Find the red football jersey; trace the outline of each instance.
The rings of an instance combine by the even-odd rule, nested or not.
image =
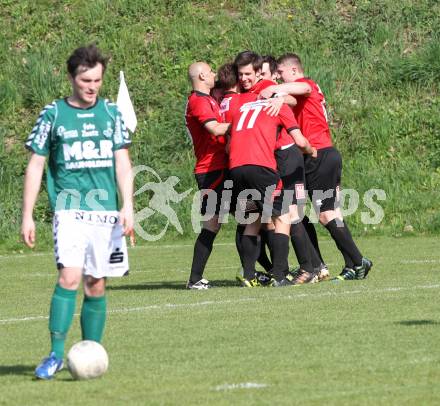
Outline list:
[[[243,93],[239,94],[239,93],[232,92],[230,93],[226,93],[220,104],[220,112],[222,116],[223,122],[230,123],[234,114],[238,111],[243,104],[253,101],[257,100],[256,94],[250,93]]]
[[[293,139],[285,130],[281,130],[281,131],[277,139],[276,148],[274,149],[279,149],[285,147],[286,147],[295,143]],[[254,84],[254,86],[248,91],[251,93],[255,93],[253,94],[259,95],[260,92],[270,86],[276,85],[277,83],[273,81],[265,79],[263,79]]]
[[[248,90],[248,92],[253,93],[257,95],[263,90],[270,86],[276,85],[277,83],[273,81],[266,79],[261,79],[252,86],[251,89]]]
[[[215,100],[210,95],[197,91],[193,91],[188,98],[185,115],[185,118],[188,134],[192,142],[196,158],[195,173],[204,173],[227,168],[228,160],[225,150],[225,139],[223,136],[219,137],[213,135],[208,132],[204,126],[207,122],[212,121],[222,122],[219,106]]]
[[[275,149],[277,150],[280,149],[284,149],[289,147],[290,146],[295,144],[295,142],[293,138],[286,130],[287,129],[282,128],[277,138]],[[296,128],[300,128],[298,124]]]
[[[320,149],[332,146],[331,136],[327,120],[327,115],[324,96],[318,85],[312,80],[308,78],[300,78],[295,81],[308,83],[312,88],[312,93],[308,96],[295,96],[297,99],[297,105],[293,107],[293,111],[303,134],[314,148]]]
[[[231,136],[229,156],[229,168],[233,168],[245,165],[255,165],[267,167],[275,171],[277,167],[274,152],[276,145],[277,136],[282,126],[289,131],[299,127],[291,110],[284,104],[278,116],[272,117],[266,114],[263,109],[267,104],[267,100],[259,100],[242,105],[240,109],[233,114],[231,124]]]

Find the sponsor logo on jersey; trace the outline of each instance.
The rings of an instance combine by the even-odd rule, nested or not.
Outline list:
[[[115,252],[113,252],[110,256],[109,262],[112,264],[122,263],[124,259],[124,253],[119,250],[121,249],[117,248],[116,248]]]
[[[112,122],[108,121],[107,122],[107,129],[103,131],[104,136],[108,138],[111,138],[113,134]]]
[[[113,142],[110,140],[100,140],[98,144],[91,140],[86,141],[76,141],[71,144],[63,144],[63,151],[66,164],[65,165],[66,169],[94,168],[105,167],[113,167]]]
[[[83,126],[82,133],[82,137],[92,137],[99,136],[99,131],[97,130],[95,125],[91,123],[84,123]]]
[[[111,225],[117,224],[118,220],[118,216],[102,213],[98,213],[82,211],[76,211],[75,214],[75,220],[84,221],[89,223],[98,224],[113,224]]]
[[[121,144],[123,143],[122,124],[121,119],[118,115],[116,118],[115,127],[115,132],[114,139],[116,144]]]
[[[57,136],[61,137],[64,139],[68,139],[77,138],[78,136],[78,131],[76,130],[66,130],[64,126],[60,126],[57,130]]]
[[[49,134],[51,127],[51,122],[46,122],[42,121],[39,127],[35,136],[35,140],[34,141],[37,146],[39,149],[43,149]]]
[[[93,113],[77,113],[77,118],[91,118],[95,117],[95,114]]]
[[[305,199],[305,191],[304,184],[295,184],[295,192],[296,198],[297,200],[301,200]]]
[[[225,113],[223,112],[229,111],[229,107],[232,97],[225,97],[222,101],[220,105],[220,113]]]

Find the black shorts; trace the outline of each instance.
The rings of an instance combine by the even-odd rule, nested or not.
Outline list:
[[[304,157],[306,186],[310,198],[317,213],[337,209],[339,202],[339,189],[341,181],[342,167],[342,159],[338,150],[333,147],[329,147],[318,150],[317,158],[313,158],[309,155]]]
[[[222,170],[217,170],[204,173],[195,174],[195,178],[199,189],[205,191],[202,196],[201,205],[201,215],[209,214],[214,215],[219,214],[221,202],[222,193],[224,186],[224,182],[228,177],[228,172],[227,168]]]
[[[295,145],[283,150],[280,149],[275,151],[275,158],[277,162],[277,167],[282,183],[282,188],[280,192],[275,195],[274,202],[274,211],[275,215],[287,214],[289,205],[299,204],[304,205],[306,201],[304,173],[304,161],[303,154],[296,145]]]
[[[272,203],[273,193],[280,179],[278,174],[269,168],[256,165],[244,165],[230,170],[230,177],[233,182],[233,199],[232,206],[236,211],[247,212],[253,211],[265,214],[268,218],[273,215],[272,211],[273,207]],[[255,210],[249,210],[249,199],[254,203]],[[246,189],[249,193],[243,193]]]

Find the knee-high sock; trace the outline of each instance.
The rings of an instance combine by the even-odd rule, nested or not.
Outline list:
[[[264,268],[266,272],[271,272],[272,267],[272,263],[268,257],[266,251],[265,246],[269,244],[268,237],[268,233],[273,230],[260,230],[261,243],[259,256],[257,260],[260,265]]]
[[[242,258],[243,262],[243,266],[244,278],[250,280],[255,277],[255,266],[259,253],[258,240],[257,236],[243,235],[241,239],[242,247],[242,252],[243,256]]]
[[[316,252],[318,255],[320,259],[321,263],[325,263],[325,262],[320,251],[316,230],[313,224],[307,216],[304,216],[302,222],[305,228],[310,240],[314,247]]]
[[[310,240],[308,233],[306,231],[306,236],[307,244],[311,262],[314,269],[320,268],[321,264],[323,264],[320,257],[316,251],[315,247],[314,246]]]
[[[265,236],[268,249],[269,249],[270,257],[271,262],[273,262],[273,238],[275,231],[274,229],[270,230],[266,230]]]
[[[313,272],[313,269],[310,252],[310,243],[308,240],[308,236],[302,222],[291,225],[291,239],[295,252],[300,268],[308,272]]]
[[[97,342],[101,342],[104,330],[106,318],[106,296],[104,295],[99,297],[84,296],[84,299],[81,314],[81,320],[82,340],[92,340]]]
[[[338,248],[344,256],[344,258],[349,258],[352,262],[354,266],[358,266],[362,264],[362,255],[356,245],[354,241],[348,228],[344,222],[338,224],[338,221],[335,219],[329,222],[325,227],[328,229]],[[345,251],[346,257],[344,254]]]
[[[273,273],[274,277],[277,281],[281,281],[285,276],[285,275],[288,270],[288,264],[289,242],[289,236],[279,233],[275,232],[273,236],[273,252],[274,256],[273,261]]]
[[[242,242],[241,242],[244,231],[246,227],[247,226],[243,225],[238,224],[236,228],[236,230],[235,241],[237,250],[240,260],[242,266],[243,268],[243,258]]]
[[[342,254],[344,258],[345,264],[345,266],[349,268],[353,268],[355,265],[352,259],[348,253],[344,250],[343,249],[338,247]],[[344,225],[351,239],[353,239],[350,231],[347,224],[344,219]]]
[[[206,229],[202,229],[196,241],[194,248],[193,260],[191,269],[190,280],[191,283],[195,283],[202,279],[204,270],[207,262],[212,251],[213,243],[216,237],[216,233]]]
[[[77,290],[70,290],[63,288],[57,283],[52,297],[49,318],[49,328],[51,339],[51,352],[55,352],[57,358],[63,358],[64,354],[64,348],[66,336],[72,322],[74,314],[76,301]]]

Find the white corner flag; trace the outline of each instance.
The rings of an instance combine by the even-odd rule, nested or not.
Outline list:
[[[127,86],[125,82],[124,75],[123,71],[120,71],[120,84],[117,99],[117,105],[121,113],[126,126],[132,133],[135,131],[137,124],[137,120],[135,112],[129,94]]]

